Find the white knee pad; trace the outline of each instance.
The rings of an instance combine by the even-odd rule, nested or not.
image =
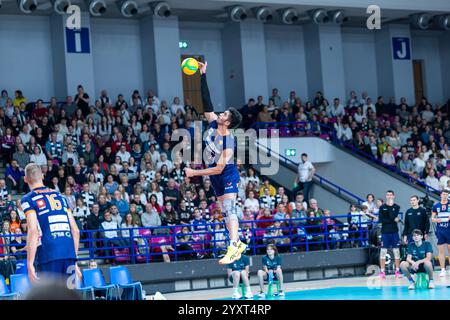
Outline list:
[[[394,248],[393,251],[394,255],[394,259],[398,260],[399,258],[400,260],[400,252],[399,248]]]
[[[381,248],[380,253],[380,259],[385,260],[386,260],[387,250],[386,248]]]
[[[238,221],[238,219],[235,208],[236,202],[234,199],[226,199],[221,202],[222,212],[222,214],[224,217],[225,222],[228,223],[232,221]]]

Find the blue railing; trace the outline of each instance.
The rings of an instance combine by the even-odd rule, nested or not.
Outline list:
[[[409,183],[415,184],[424,188],[426,193],[433,192],[431,193],[440,194],[440,190],[435,189],[422,181],[414,178],[398,169],[396,166],[391,166],[382,162],[380,159],[369,154],[349,143],[338,139],[335,128],[332,126],[306,121],[302,121],[298,122],[257,122],[253,124],[252,128],[255,129],[284,130],[280,136],[300,136],[297,134],[304,134],[304,136],[318,136],[324,138],[326,134],[326,139],[337,145],[342,146],[363,157],[387,169],[392,172],[397,174],[407,179]],[[315,125],[320,125],[321,130],[315,133],[307,128],[312,123]]]
[[[226,230],[223,222],[217,223],[208,222],[203,224],[197,224],[136,228],[128,228],[104,230],[82,230],[79,251],[80,260],[98,259],[111,260],[117,263],[153,263],[156,257],[160,257],[178,260],[191,259],[204,256],[214,258],[220,257],[226,252],[227,244]],[[366,219],[362,214],[353,214],[350,223],[340,221],[348,218],[348,215],[338,215],[334,216],[290,218],[275,220],[271,217],[267,220],[240,220],[240,238],[248,244],[247,254],[253,255],[263,252],[267,244],[275,242],[280,250],[286,252],[305,251],[340,248],[346,243],[362,247],[368,246],[369,237],[368,231],[379,222]],[[27,252],[17,253],[11,253],[11,240],[24,235],[0,235],[0,258],[15,257],[23,260]],[[202,230],[194,231],[190,228],[188,233],[179,233],[183,227],[194,228],[201,226]],[[118,235],[112,238],[105,235],[109,232],[114,232]],[[279,222],[281,226],[274,226]]]
[[[349,197],[353,199],[355,203],[361,204],[366,201],[351,192],[340,186],[330,181],[316,173],[313,176],[317,178],[317,182],[321,185],[330,187],[334,189],[340,195],[344,195]],[[272,150],[266,146],[262,145],[259,141],[256,141],[257,146],[262,147],[266,149],[269,155],[272,153],[279,157],[279,159],[283,161],[287,164],[290,164],[295,166],[296,168],[299,164],[290,159]]]

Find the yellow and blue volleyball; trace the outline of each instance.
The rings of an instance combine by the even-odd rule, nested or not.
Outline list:
[[[185,73],[187,75],[192,75],[196,73],[199,67],[198,62],[196,59],[192,58],[187,58],[185,59],[184,59],[181,65],[181,68],[184,74]]]

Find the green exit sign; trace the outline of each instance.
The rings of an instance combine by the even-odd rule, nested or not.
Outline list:
[[[296,156],[296,149],[285,149],[285,156]]]

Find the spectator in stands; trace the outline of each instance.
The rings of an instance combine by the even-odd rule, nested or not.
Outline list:
[[[275,107],[280,107],[282,103],[282,100],[278,93],[278,89],[277,88],[273,88],[272,91],[272,96],[270,98],[272,101]]]
[[[125,216],[123,221],[120,227],[122,229],[121,231],[121,235],[123,238],[130,239],[130,237],[134,238],[133,239],[133,242],[138,243],[139,232],[138,225],[134,223],[132,214],[128,212]],[[132,229],[132,230],[128,230],[128,229]],[[132,235],[131,235],[131,231],[132,231]]]
[[[417,157],[413,160],[414,170],[418,177],[423,177],[423,172],[425,168],[426,164],[424,157],[424,153],[423,152],[419,152]]]
[[[245,198],[244,206],[249,209],[252,213],[256,213],[259,211],[260,207],[259,201],[255,198],[255,194],[254,191],[249,191],[247,200]]]
[[[296,202],[295,204],[295,208],[293,209],[291,213],[292,225],[296,226],[303,225],[306,223],[307,213],[306,209],[304,207],[302,202]]]
[[[16,90],[15,93],[15,97],[13,101],[13,105],[16,107],[18,107],[23,103],[27,104],[27,100],[23,95],[23,94],[21,90]]]
[[[110,211],[106,210],[104,214],[104,220],[101,224],[101,229],[103,234],[102,237],[106,239],[106,245],[109,247],[128,247],[129,244],[126,239],[121,237],[119,231],[119,226],[115,220],[113,220]],[[106,250],[106,256],[112,256],[112,250]]]
[[[20,168],[25,168],[26,165],[30,162],[30,158],[29,154],[25,151],[25,148],[23,144],[21,143],[17,145],[17,150],[13,155],[13,159],[16,160]]]
[[[12,160],[10,165],[6,170],[6,183],[9,193],[12,189],[16,190],[18,194],[22,194],[25,191],[24,188],[25,187],[23,178],[24,176],[24,172],[22,168],[20,168],[16,160]]]
[[[272,197],[275,197],[276,193],[276,190],[274,186],[270,184],[269,179],[265,178],[263,181],[263,185],[260,187],[259,191],[259,195],[260,197],[266,194],[265,189],[266,187],[269,191],[269,195]]]
[[[385,152],[383,153],[382,158],[382,162],[387,165],[391,166],[395,166],[396,164],[395,156],[394,156],[393,152],[393,148],[389,145],[388,145]]]
[[[193,224],[192,229],[194,233],[198,233],[198,236],[202,239],[204,239],[205,235],[205,233],[208,229],[207,222],[203,217],[202,213],[201,213],[200,209],[196,208],[195,207],[193,215],[193,219],[191,222],[192,226]]]
[[[260,204],[260,208],[264,208],[263,209],[267,208],[271,210],[274,209],[276,204],[275,197],[270,195],[270,190],[268,187],[264,187],[264,193],[259,199]]]
[[[1,138],[1,149],[3,164],[4,167],[11,162],[13,153],[14,153],[15,143],[15,138],[13,135],[12,128],[8,127],[4,130],[4,134]]]
[[[318,250],[322,249],[322,242],[324,239],[323,230],[324,232],[324,226],[322,223],[322,219],[321,219],[315,215],[313,211],[308,211],[308,218],[304,227],[305,230],[308,236],[309,240],[318,243],[310,245],[310,250]]]
[[[335,118],[344,116],[345,112],[344,106],[340,103],[340,99],[339,98],[335,98],[333,101],[333,106],[329,106],[326,111],[327,112],[327,116],[331,118]]]
[[[319,208],[318,204],[316,199],[312,198],[311,198],[309,202],[308,215],[309,217],[311,212],[312,213],[313,213],[315,217],[319,217],[318,218],[323,216],[323,210]]]
[[[77,94],[76,94],[74,99],[77,106],[82,112],[83,116],[86,117],[89,113],[89,96],[88,94],[84,92],[84,89],[82,85],[78,85],[77,90]]]
[[[281,203],[277,205],[277,209],[273,217],[276,220],[283,220],[285,219],[287,214],[285,205]]]
[[[258,228],[260,228],[264,229],[273,224],[273,217],[270,209],[268,208],[264,208],[266,209],[262,209],[260,213],[257,217],[256,220],[258,220],[257,224]]]
[[[448,182],[449,180],[450,182],[450,167],[447,167],[445,170],[445,175],[442,175],[439,180],[440,191],[446,188],[447,188]]]
[[[435,190],[439,191],[440,189],[439,180],[436,178],[435,171],[434,169],[431,169],[428,174],[428,175],[425,180],[426,185],[427,185],[434,189]]]
[[[157,227],[161,226],[162,222],[160,217],[156,210],[151,203],[147,203],[145,207],[145,210],[141,217],[141,221],[143,226],[146,227]]]
[[[375,196],[372,194],[368,194],[366,197],[366,201],[362,203],[362,205],[367,207],[368,208],[368,212],[372,214],[374,213],[377,207],[377,205],[375,201]]]
[[[19,227],[11,231],[11,233],[17,235],[11,240],[10,245],[10,251],[15,258],[17,260],[21,260],[26,259],[27,254],[26,249],[27,251],[26,242],[26,237],[25,239],[21,236],[25,233],[26,236],[26,231],[23,230]]]
[[[272,225],[271,225],[267,227],[264,235],[263,242],[266,244],[272,243],[278,246],[284,246],[289,244],[290,242],[290,238],[284,236],[283,231],[282,225],[282,221],[280,220],[275,219]]]
[[[414,173],[414,166],[412,162],[409,158],[409,154],[407,153],[403,153],[402,156],[401,161],[400,159],[397,163],[397,167],[400,171],[409,175],[413,175]]]

